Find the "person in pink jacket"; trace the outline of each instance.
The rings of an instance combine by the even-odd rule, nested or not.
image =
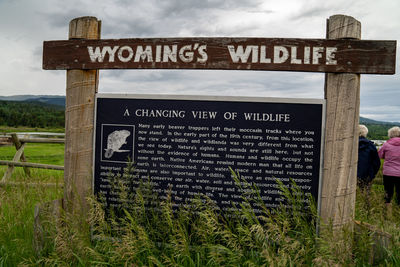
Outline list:
[[[388,135],[390,139],[384,143],[382,147],[378,150],[379,158],[384,159],[383,170],[383,179],[385,194],[385,201],[387,204],[391,202],[394,192],[395,187],[397,198],[397,204],[400,204],[400,127],[395,126],[388,130]]]

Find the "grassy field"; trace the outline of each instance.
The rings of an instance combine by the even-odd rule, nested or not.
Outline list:
[[[196,201],[189,207],[173,214],[169,201],[159,202],[157,211],[150,211],[143,208],[146,201],[155,197],[145,185],[134,198],[136,203],[125,211],[126,218],[118,223],[104,221],[104,212],[99,204],[93,201],[89,215],[76,214],[64,217],[64,222],[53,235],[44,252],[37,254],[33,247],[33,216],[35,204],[62,198],[62,189],[63,171],[32,169],[31,178],[25,175],[22,168],[16,168],[10,181],[48,182],[61,184],[53,188],[44,187],[10,186],[0,187],[0,266],[312,266],[328,266],[332,265],[353,266],[400,266],[400,208],[394,204],[390,212],[384,204],[383,196],[382,173],[374,180],[371,193],[368,197],[365,192],[357,191],[356,210],[356,219],[369,223],[391,235],[387,249],[379,250],[374,244],[374,233],[363,227],[357,230],[355,237],[346,231],[332,234],[328,225],[324,228],[329,230],[317,237],[313,223],[309,223],[309,219],[318,220],[315,211],[307,218],[297,210],[280,209],[276,214],[265,213],[263,217],[257,219],[249,208],[245,197],[242,208],[230,220],[222,218],[216,213],[212,204],[202,201]],[[64,146],[57,144],[27,144],[25,152],[28,161],[52,164],[63,165]],[[15,147],[0,147],[0,159],[11,160],[15,152]],[[286,196],[297,206],[296,198],[286,192]],[[89,229],[101,239],[91,240]],[[114,233],[118,239],[109,239],[110,232]],[[0,178],[3,174],[6,167],[0,167]],[[373,250],[379,252],[373,256]],[[350,244],[346,240],[353,240]]]
[[[41,132],[45,131],[46,132],[59,133],[63,133],[65,132],[64,128],[41,128],[35,128],[23,126],[16,127],[12,127],[8,126],[0,125],[0,133],[22,132]]]
[[[63,171],[36,169],[30,168],[31,173],[30,177],[26,176],[22,168],[16,167],[11,177],[10,181],[15,182],[39,182],[58,183],[59,185],[52,188],[45,187],[40,185],[36,187],[18,186],[8,186],[0,187],[0,266],[16,266],[21,263],[26,259],[35,258],[35,252],[33,248],[33,222],[34,208],[36,204],[56,199],[62,197],[62,193]],[[60,165],[64,164],[64,144],[27,144],[25,150],[26,159],[30,162]],[[0,147],[0,160],[11,160],[16,152],[14,146],[8,146],[6,147]],[[0,166],[0,177],[2,177],[7,167],[5,166]]]

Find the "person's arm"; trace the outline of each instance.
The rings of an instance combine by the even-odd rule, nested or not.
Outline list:
[[[380,168],[381,164],[380,155],[379,157],[378,152],[375,147],[375,145],[372,152],[372,162],[374,174],[374,176],[376,175]]]
[[[385,157],[385,151],[386,143],[384,143],[381,148],[380,148],[378,152],[379,158],[384,159]]]

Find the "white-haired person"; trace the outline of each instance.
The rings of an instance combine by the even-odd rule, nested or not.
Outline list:
[[[394,194],[394,188],[396,191],[397,198],[396,200],[397,204],[400,204],[400,127],[396,127],[389,128],[388,133],[389,140],[385,142],[378,152],[380,158],[384,159],[383,170],[383,179],[385,194],[385,200],[386,204],[390,204]]]
[[[374,179],[376,175],[379,170],[381,163],[380,159],[378,155],[378,152],[373,142],[367,139],[368,129],[365,125],[359,125],[359,143],[358,156],[357,177],[358,183],[361,189],[365,189],[369,192],[371,185],[372,180]]]

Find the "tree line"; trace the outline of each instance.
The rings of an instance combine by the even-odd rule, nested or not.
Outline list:
[[[400,125],[388,124],[379,124],[363,123],[368,129],[368,133],[367,137],[368,139],[377,140],[387,140],[388,138],[388,130],[394,126],[400,126]]]
[[[58,105],[54,105],[41,102],[31,101],[8,101],[0,100],[0,125],[5,126],[16,127],[21,126],[37,128],[55,127],[56,128],[64,128],[65,124],[65,110],[64,106]],[[388,139],[387,134],[388,129],[394,126],[393,124],[384,124],[382,123],[378,124],[361,121],[361,123],[366,125],[369,129],[368,138],[376,140],[383,140]]]
[[[0,101],[0,125],[14,127],[23,126],[37,128],[56,127],[56,128],[65,126],[65,116],[64,107],[55,105],[47,104],[31,101]]]

